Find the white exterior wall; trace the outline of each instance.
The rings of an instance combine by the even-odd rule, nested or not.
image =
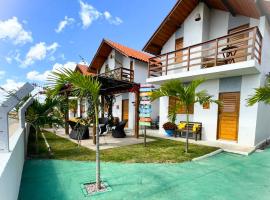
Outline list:
[[[270,65],[270,53],[269,49],[270,41],[270,27],[265,17],[261,17],[260,19],[255,19],[242,16],[233,17],[230,13],[224,11],[213,9],[209,9],[201,2],[192,12],[182,25],[169,39],[162,48],[161,54],[167,53],[175,50],[175,39],[182,37],[184,38],[184,47],[199,43],[208,40],[223,36],[228,34],[228,30],[244,24],[250,24],[250,27],[258,26],[262,34],[263,38],[262,61],[261,65],[257,65],[260,69],[261,74],[247,75],[243,75],[240,94],[240,112],[239,121],[238,144],[245,146],[252,146],[256,145],[263,140],[270,137],[270,133],[268,125],[270,117],[270,106],[260,103],[250,107],[247,106],[246,100],[250,95],[254,94],[254,88],[264,85],[265,81],[265,75],[270,72],[269,63]],[[210,105],[210,109],[203,109],[202,106],[196,104],[194,107],[194,115],[190,117],[192,121],[198,121],[203,123],[202,140],[216,141],[217,135],[218,106],[214,104]],[[218,99],[219,93],[219,78],[212,77],[199,87],[199,89],[206,89],[210,95],[213,95],[215,99]],[[163,96],[160,100],[160,132],[164,132],[162,128],[163,123],[167,121],[168,113],[168,98]],[[197,22],[194,20],[196,12],[201,14],[201,21]],[[185,119],[185,115],[177,115],[177,122]],[[176,73],[182,73],[178,70],[168,72],[169,76]],[[160,84],[164,82],[162,78],[155,82]],[[232,77],[237,75],[232,73]]]
[[[268,22],[265,17],[261,17],[259,23],[259,27],[263,37],[262,58],[262,62],[260,67],[262,68],[262,73],[260,77],[260,84],[262,87],[265,83],[265,75],[269,73],[270,71],[270,65],[269,67],[270,61],[270,53],[269,49],[270,39],[270,27]],[[270,130],[268,125],[270,121],[270,106],[263,103],[259,103],[258,105],[257,122],[256,130],[255,145],[270,137]],[[254,93],[254,90],[251,92]]]
[[[210,104],[210,109],[203,109],[202,105],[201,105],[197,103],[197,104],[194,105],[194,117],[193,121],[198,122],[202,122],[203,129],[202,130],[202,140],[204,140],[215,141],[217,137],[217,131],[218,111],[218,105],[213,103],[214,104]],[[216,79],[212,80],[208,80],[198,87],[197,91],[206,90],[207,90],[208,94],[213,96],[213,99],[218,99],[219,97],[219,79]]]

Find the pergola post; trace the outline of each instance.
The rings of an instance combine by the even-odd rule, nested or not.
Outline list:
[[[34,90],[34,88],[31,84],[27,83],[26,83],[15,93],[11,95],[10,96],[9,98],[0,105],[0,151],[7,152],[9,152],[9,133],[8,118],[8,114],[20,101],[32,91]]]
[[[69,105],[68,107],[69,104],[68,99],[68,95],[66,91],[65,93],[65,99],[67,107],[65,110],[64,117],[65,115],[65,134],[68,135],[69,133],[69,126],[68,122],[69,118]]]
[[[134,128],[135,132],[134,134],[136,138],[139,138],[139,91],[135,91],[135,130]]]
[[[105,114],[104,113],[104,106],[105,104],[104,97],[105,96],[101,95],[101,108],[102,106],[101,111],[101,118],[104,118]]]

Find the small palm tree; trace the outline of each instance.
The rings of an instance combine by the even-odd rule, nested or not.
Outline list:
[[[266,83],[264,87],[256,88],[255,90],[255,94],[254,94],[247,99],[248,106],[251,106],[258,102],[264,102],[266,104],[270,104],[270,77],[268,74],[267,78]]]
[[[85,76],[78,72],[75,72],[71,70],[62,68],[64,69],[60,69],[57,71],[51,73],[53,74],[49,77],[49,81],[53,87],[52,92],[53,90],[52,94],[56,95],[60,93],[64,85],[70,85],[70,91],[69,91],[72,95],[77,97],[79,98],[83,98],[83,97],[91,101],[91,106],[92,104],[94,108],[95,120],[95,127],[97,131],[98,129],[98,115],[99,113],[98,108],[100,103],[99,100],[100,91],[101,85],[98,80],[94,77],[90,76]],[[99,140],[99,135],[97,132],[96,137],[96,186],[99,190],[101,188],[100,175],[100,163]],[[90,120],[89,122],[89,127],[90,125]]]
[[[40,153],[39,152],[38,143],[38,136],[41,132],[41,128],[45,126],[46,125],[51,125],[55,124],[62,125],[63,121],[54,115],[54,109],[57,105],[59,103],[55,100],[47,98],[44,103],[40,103],[39,101],[35,99],[32,104],[28,107],[26,114],[26,120],[35,130],[35,136],[36,154]]]
[[[169,97],[173,97],[177,99],[179,103],[180,104],[175,106],[180,106],[178,105],[185,107],[186,121],[188,125],[189,123],[189,114],[190,112],[189,107],[196,103],[204,104],[205,103],[220,103],[216,100],[212,100],[212,96],[208,95],[206,90],[202,90],[197,92],[196,90],[200,84],[201,85],[204,81],[205,80],[195,80],[189,83],[183,83],[179,80],[171,80],[161,85],[161,87],[153,92],[151,96],[151,100],[153,101],[161,97],[165,96]],[[186,154],[188,151],[188,137],[189,133],[187,130],[186,137],[186,144],[185,148]]]

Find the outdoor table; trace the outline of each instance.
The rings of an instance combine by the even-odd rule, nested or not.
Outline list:
[[[226,47],[221,50],[223,53],[223,57],[226,58],[232,57],[236,55],[237,50],[232,50],[237,48],[239,47],[236,46],[228,46]],[[234,58],[230,58],[230,59],[225,60],[225,63],[228,64],[235,63],[235,59]],[[225,52],[229,50],[230,50],[232,51],[227,52]]]

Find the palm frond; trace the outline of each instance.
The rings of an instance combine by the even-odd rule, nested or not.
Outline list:
[[[255,94],[251,96],[247,99],[247,103],[249,107],[250,106],[254,105],[254,104],[259,102],[263,102],[267,104],[270,104],[270,87],[268,86],[264,87],[262,87],[255,89]]]

